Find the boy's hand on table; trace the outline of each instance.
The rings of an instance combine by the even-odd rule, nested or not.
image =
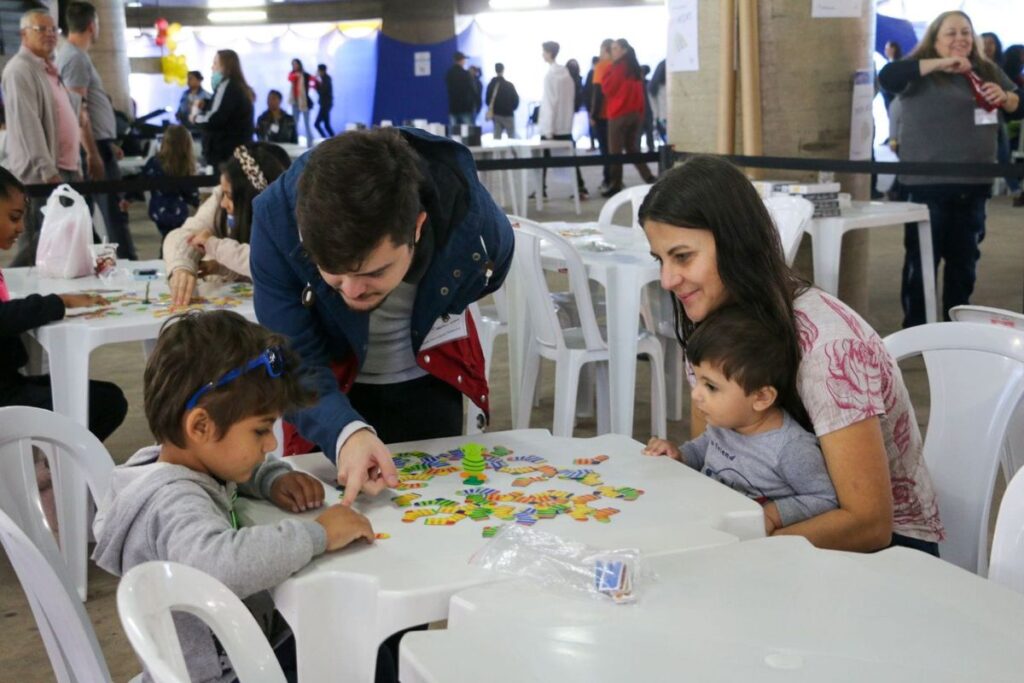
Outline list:
[[[682,455],[680,450],[675,444],[668,440],[652,437],[649,441],[643,452],[644,455],[655,456],[667,456],[678,461],[682,461]]]
[[[375,496],[387,487],[398,486],[399,480],[395,466],[389,450],[371,430],[361,429],[347,438],[337,456],[338,483],[346,488],[341,505],[350,506],[361,491]]]
[[[361,538],[370,543],[374,543],[375,535],[369,520],[363,515],[341,504],[336,504],[328,508],[315,520],[324,527],[327,537],[327,544],[326,551],[338,550]]]
[[[763,506],[765,518],[765,531],[767,536],[771,536],[775,531],[783,526],[780,514],[774,501],[770,501]]]
[[[270,492],[270,500],[279,508],[296,513],[302,512],[321,507],[324,499],[324,488],[322,483],[317,479],[303,472],[291,472],[282,475],[273,482]]]

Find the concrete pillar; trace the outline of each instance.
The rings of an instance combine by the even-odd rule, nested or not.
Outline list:
[[[382,32],[389,37],[406,43],[419,44],[437,43],[452,38],[455,34],[455,24],[456,4],[455,0],[382,0]]]
[[[102,80],[105,89],[112,99],[114,108],[123,112],[130,113],[129,74],[129,62],[125,40],[126,20],[124,0],[90,0],[96,8],[99,21],[99,37],[90,50],[89,54]]]
[[[870,68],[874,40],[874,3],[865,2],[860,18],[821,19],[811,18],[811,2],[796,3],[789,0],[761,0],[758,4],[763,131],[763,151],[764,155],[848,159],[853,77],[855,70]],[[717,125],[721,2],[700,2],[699,11],[698,43],[700,71],[669,73],[669,137],[678,150],[714,152]],[[845,235],[841,268],[840,297],[861,313],[867,312],[867,282],[868,232],[861,231]],[[836,178],[855,199],[868,199],[869,177],[865,175],[841,175]],[[768,170],[763,177],[815,180],[814,174],[788,173]],[[737,97],[737,111],[742,115]]]

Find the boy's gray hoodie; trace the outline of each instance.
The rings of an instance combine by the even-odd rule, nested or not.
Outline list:
[[[197,568],[218,579],[242,599],[255,598],[266,606],[271,604],[266,592],[326,550],[326,533],[320,524],[299,518],[285,519],[274,525],[260,525],[233,530],[230,520],[235,484],[221,484],[215,478],[178,465],[157,462],[160,446],[143,448],[113,471],[109,494],[101,503],[93,527],[97,543],[92,557],[99,566],[118,577],[133,567],[146,561],[171,561]],[[212,632],[195,616],[176,612],[174,620],[192,681],[211,683],[235,678],[222,665]],[[273,482],[292,468],[281,460],[269,459],[259,466],[251,481],[237,488],[240,494],[267,499]]]

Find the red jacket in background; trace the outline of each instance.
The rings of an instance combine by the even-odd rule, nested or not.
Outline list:
[[[607,119],[614,119],[632,113],[643,114],[645,110],[644,81],[627,77],[626,65],[621,61],[613,64],[605,75],[601,84],[603,93],[606,99]]]

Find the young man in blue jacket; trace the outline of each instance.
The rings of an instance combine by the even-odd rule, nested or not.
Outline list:
[[[471,154],[460,144],[411,128],[349,132],[325,141],[303,157],[255,200],[250,255],[257,318],[267,327],[286,335],[316,379],[317,405],[289,416],[296,430],[338,463],[338,481],[347,487],[343,502],[351,504],[360,490],[373,494],[399,482],[386,443],[461,434],[463,394],[487,413],[488,391],[480,343],[467,306],[499,288],[511,266],[514,238],[509,221],[478,180]],[[291,439],[285,452],[302,452],[301,440]]]

